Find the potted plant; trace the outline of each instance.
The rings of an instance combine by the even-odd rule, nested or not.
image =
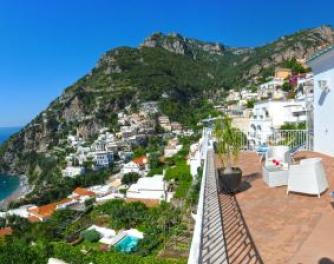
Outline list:
[[[242,144],[242,140],[243,134],[239,129],[233,127],[231,118],[224,116],[223,119],[217,119],[214,130],[214,135],[216,139],[216,145],[215,143],[216,151],[223,163],[223,167],[218,169],[218,176],[219,180],[220,190],[229,193],[233,193],[237,191],[241,183],[242,176],[242,172],[240,168],[235,166],[236,162],[237,163]]]

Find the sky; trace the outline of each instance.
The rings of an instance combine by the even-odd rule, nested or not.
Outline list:
[[[160,1],[156,0],[125,0],[121,1],[111,0],[28,0],[0,1],[0,127],[21,126],[27,123],[40,112],[68,86],[73,83],[95,66],[98,59],[105,51],[118,46],[136,46],[153,32],[178,32],[189,37],[218,42],[231,46],[258,46],[270,42],[283,35],[307,28],[316,27],[323,24],[334,25],[334,17],[332,13],[334,6],[334,0],[282,0],[278,1],[266,0],[181,0]]]

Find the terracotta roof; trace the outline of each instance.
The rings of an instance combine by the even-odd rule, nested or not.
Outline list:
[[[94,192],[90,191],[87,189],[80,187],[78,187],[72,192],[80,196],[95,196],[96,194]]]
[[[62,200],[54,203],[52,203],[45,205],[28,209],[28,211],[32,213],[36,218],[40,217],[44,219],[49,217],[53,214],[56,209],[58,205],[64,204],[72,200],[68,198],[66,198]]]
[[[147,162],[147,158],[146,156],[143,156],[133,159],[133,162],[140,166],[142,166],[146,164]]]
[[[30,223],[32,223],[41,222],[40,218],[39,218],[35,216],[32,215],[27,218]]]
[[[11,227],[4,227],[6,228],[1,228],[0,231],[0,237],[3,237],[7,235],[11,235],[13,231]]]

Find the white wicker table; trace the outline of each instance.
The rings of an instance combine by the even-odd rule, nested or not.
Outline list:
[[[263,166],[262,175],[263,173],[263,179],[266,184],[270,187],[274,187],[287,185],[288,183],[288,170],[284,168],[268,167]]]

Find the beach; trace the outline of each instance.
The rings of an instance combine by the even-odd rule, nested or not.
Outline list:
[[[26,176],[25,175],[21,175],[20,178],[20,183],[16,190],[4,199],[0,201],[0,209],[5,210],[7,209],[8,205],[12,202],[20,199],[25,197],[26,195],[32,191],[32,187],[28,184],[28,180]]]

